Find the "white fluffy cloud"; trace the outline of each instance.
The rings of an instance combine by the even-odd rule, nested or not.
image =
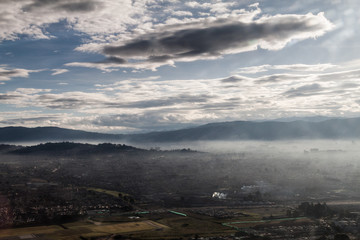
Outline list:
[[[147,21],[146,13],[147,4],[153,1],[138,0],[134,1],[128,0],[117,1],[107,0],[55,0],[51,1],[37,0],[4,0],[0,2],[0,40],[12,40],[16,39],[21,35],[27,35],[33,38],[40,39],[48,39],[54,37],[46,32],[46,27],[50,24],[56,23],[65,20],[72,29],[89,35],[95,37],[105,38],[112,34],[116,34],[125,32],[128,26],[142,24]]]

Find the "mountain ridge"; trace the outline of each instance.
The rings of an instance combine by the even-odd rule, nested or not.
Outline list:
[[[208,140],[266,140],[270,141],[275,140],[298,139],[341,139],[360,138],[360,118],[341,118],[337,119],[330,119],[318,122],[298,120],[289,122],[271,121],[256,122],[250,121],[237,121],[210,123],[195,127],[176,130],[133,134],[118,134],[91,132],[54,127],[38,127],[34,128],[18,127],[13,126],[0,128],[0,142],[42,141],[70,141],[75,140],[118,141],[141,142],[170,142]]]

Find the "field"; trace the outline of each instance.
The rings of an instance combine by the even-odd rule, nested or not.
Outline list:
[[[212,217],[203,216],[184,211],[183,210],[179,212],[186,213],[187,217],[168,212],[154,214],[150,214],[146,217],[169,227],[163,231],[141,232],[132,234],[133,237],[143,239],[151,239],[153,240],[161,238],[164,239],[170,239],[193,236],[197,235],[206,236],[214,236],[221,235],[227,233],[231,233],[235,232],[233,229],[223,226]]]
[[[303,222],[307,220],[308,219],[304,217],[300,217],[298,218],[286,218],[276,219],[262,220],[244,221],[240,221],[223,223],[224,227],[225,226],[231,227],[237,230],[240,230],[245,228],[254,227],[260,225],[264,226],[267,225],[271,225],[283,223],[288,222],[292,222],[293,225],[296,225],[293,223],[298,222]]]
[[[2,239],[6,237],[19,236],[23,236],[33,234],[49,234],[63,230],[64,230],[61,226],[55,225],[51,225],[49,226],[30,227],[24,228],[20,228],[8,229],[0,230],[0,239]]]
[[[70,239],[79,239],[79,237],[86,239],[103,236],[109,236],[115,234],[125,235],[143,239],[166,239],[199,235],[206,236],[215,236],[234,233],[240,229],[252,227],[259,225],[279,224],[285,221],[301,221],[301,219],[283,219],[263,220],[270,217],[279,218],[284,216],[284,207],[280,206],[276,207],[240,208],[225,208],[238,216],[231,218],[218,218],[197,213],[192,209],[176,209],[175,212],[170,210],[163,210],[137,215],[135,213],[127,215],[122,214],[118,215],[92,217],[92,219],[59,225],[55,225],[2,230],[0,232],[0,240],[9,239],[9,237],[16,237],[11,239],[19,239],[22,237],[28,237],[32,234],[48,239],[57,239],[61,240]],[[184,215],[174,214],[177,212],[183,213]],[[141,218],[130,218],[136,216]]]
[[[21,239],[28,238],[32,235],[40,236],[46,239],[79,239],[80,236],[86,238],[94,237],[99,236],[104,236],[114,234],[121,234],[126,233],[148,231],[152,231],[166,229],[167,226],[148,220],[144,220],[146,221],[141,221],[124,223],[108,224],[104,223],[99,225],[85,222],[78,222],[67,224],[61,225],[55,225],[35,227],[20,228],[14,229],[0,230],[0,239]]]

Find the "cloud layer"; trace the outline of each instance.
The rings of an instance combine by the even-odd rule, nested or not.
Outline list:
[[[331,64],[315,65],[305,65],[312,72],[304,73],[293,72],[293,69],[298,69],[300,65],[274,65],[270,68],[281,69],[281,73],[252,76],[234,75],[222,78],[208,79],[173,80],[167,81],[154,77],[122,80],[111,84],[96,84],[91,92],[81,91],[69,91],[60,93],[49,89],[20,88],[0,94],[0,103],[20,107],[42,109],[35,119],[33,115],[19,117],[18,124],[28,121],[28,125],[49,125],[73,127],[90,130],[98,130],[145,131],[177,128],[217,121],[268,119],[284,117],[317,115],[338,116],[345,112],[349,115],[356,115],[360,108],[360,85],[357,81],[360,77],[360,66],[346,63],[342,65],[332,65],[331,69],[323,67]],[[0,124],[16,123],[16,117],[4,114],[0,120]],[[50,110],[51,114],[44,114]]]

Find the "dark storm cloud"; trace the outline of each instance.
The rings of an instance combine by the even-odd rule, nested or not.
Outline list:
[[[270,34],[270,29],[266,30],[267,26],[252,24],[248,26],[244,24],[217,27],[212,27],[205,29],[197,29],[183,30],[175,32],[170,36],[157,38],[150,38],[145,40],[135,41],[122,46],[108,46],[104,48],[103,53],[110,55],[117,55],[123,57],[140,57],[145,55],[153,57],[156,56],[168,56],[167,59],[171,56],[175,58],[182,56],[194,56],[204,54],[214,55],[218,56],[221,51],[235,47],[245,47],[248,45],[248,41],[259,39]]]
[[[45,8],[49,8],[55,10],[63,10],[69,12],[89,12],[95,10],[95,9],[99,4],[99,2],[90,0],[71,0],[73,1],[65,0],[34,0],[29,4],[23,7],[23,11],[28,12],[39,10],[41,10]]]
[[[154,34],[143,35],[138,38],[123,45],[117,46],[107,46],[103,48],[103,54],[110,56],[115,56],[127,59],[146,59],[147,62],[165,62],[171,60],[194,60],[204,58],[218,57],[224,54],[229,54],[252,50],[259,46],[268,49],[275,49],[283,47],[287,42],[293,38],[306,38],[320,35],[331,28],[331,24],[320,14],[316,15],[309,14],[304,16],[292,15],[287,15],[270,18],[265,21],[259,21],[246,23],[237,21],[233,19],[228,21],[218,21],[211,24],[207,23],[194,27],[189,27],[186,29],[165,31]]]
[[[320,85],[316,83],[313,84],[301,86],[297,88],[293,88],[285,92],[284,95],[285,95],[289,98],[300,97],[305,97],[309,96],[316,95],[320,94],[326,88],[324,88]]]
[[[150,56],[148,60],[151,62],[165,62],[171,60],[173,57],[170,55],[164,55],[160,56]]]

